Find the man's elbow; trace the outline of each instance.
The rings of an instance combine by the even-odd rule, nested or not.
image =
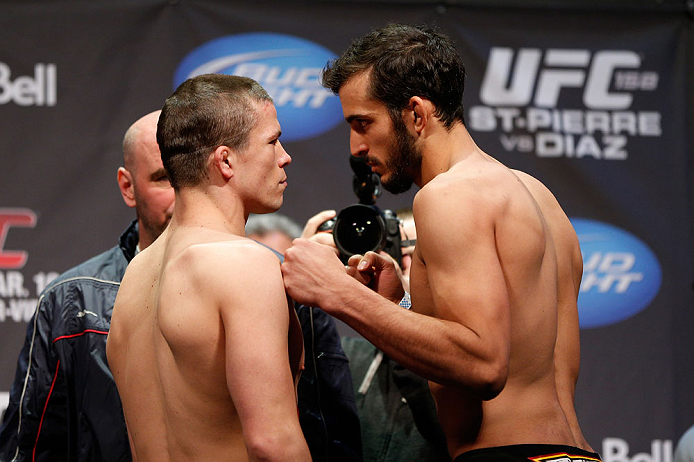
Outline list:
[[[508,366],[497,363],[485,363],[473,368],[468,367],[460,367],[456,368],[454,373],[446,380],[437,381],[442,385],[463,391],[477,397],[483,401],[487,401],[492,399],[499,395],[505,386],[508,374]]]
[[[493,399],[498,396],[505,387],[508,375],[508,364],[500,361],[495,362],[485,362],[477,366],[471,376],[463,371],[463,375],[457,379],[458,385],[475,395],[481,400],[486,401]]]
[[[508,376],[508,360],[504,360],[503,358],[496,358],[496,359],[485,364],[482,368],[483,372],[482,372],[478,390],[480,398],[485,401],[490,400],[498,396],[504,388],[506,384]]]
[[[508,375],[508,363],[497,362],[497,363],[489,364],[486,368],[486,373],[482,376],[482,380],[480,382],[480,387],[478,391],[479,395],[482,400],[487,401],[497,397],[505,387]]]
[[[246,447],[250,461],[284,461],[288,460],[305,461],[310,461],[310,455],[303,434],[278,429],[277,431],[270,431],[255,435],[246,435],[245,440]]]

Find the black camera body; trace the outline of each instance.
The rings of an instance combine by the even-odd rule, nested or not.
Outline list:
[[[396,260],[399,265],[402,259],[401,246],[400,221],[392,210],[381,210],[375,204],[376,199],[381,193],[381,184],[378,175],[372,172],[364,158],[350,156],[350,166],[354,172],[353,189],[359,200],[358,204],[351,205],[340,211],[336,217],[321,224],[318,231],[332,230],[333,238],[342,260],[345,264],[351,255],[364,254],[369,251],[379,252],[383,250]]]

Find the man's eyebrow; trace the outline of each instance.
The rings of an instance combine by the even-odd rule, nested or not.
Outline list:
[[[354,114],[345,118],[346,122],[351,124],[354,120],[367,117],[367,115],[363,114]]]
[[[156,180],[162,177],[163,176],[167,176],[166,170],[162,167],[157,170],[150,175],[150,179],[152,180]]]

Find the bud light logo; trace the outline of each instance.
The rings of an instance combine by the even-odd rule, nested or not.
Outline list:
[[[587,328],[608,326],[630,318],[647,307],[655,297],[660,289],[662,277],[660,265],[655,255],[643,242],[633,235],[616,227],[596,221],[584,219],[572,219],[571,221],[578,236],[583,257],[583,275],[578,300],[580,327]]]
[[[176,70],[173,83],[175,89],[187,79],[203,74],[212,73],[246,76],[259,82],[268,92],[274,101],[283,133],[281,141],[296,141],[316,136],[335,127],[343,119],[339,98],[320,85],[320,77],[325,64],[336,57],[331,51],[310,41],[288,35],[272,33],[247,33],[215,39],[197,48],[187,55]]]

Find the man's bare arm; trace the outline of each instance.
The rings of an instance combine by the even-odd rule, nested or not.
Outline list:
[[[435,191],[421,190],[415,202],[415,212],[422,216],[417,218],[418,240],[417,246],[425,261],[428,280],[434,294],[434,317],[407,311],[345,275],[344,267],[327,250],[300,239],[287,253],[283,271],[290,295],[299,301],[310,304],[314,303],[345,322],[399,363],[418,374],[442,385],[464,387],[476,392],[483,399],[491,399],[503,388],[507,375],[510,338],[509,302],[504,279],[495,249],[493,223],[483,205],[470,200],[461,205],[459,193],[447,200]],[[386,259],[370,253],[370,263],[385,264]]]
[[[225,330],[227,385],[240,419],[250,460],[310,460],[310,455],[299,424],[294,382],[289,360],[288,345],[289,307],[282,282],[278,258],[269,251],[254,244],[246,244],[231,257],[220,253],[217,268],[235,281],[219,287],[217,300]]]

